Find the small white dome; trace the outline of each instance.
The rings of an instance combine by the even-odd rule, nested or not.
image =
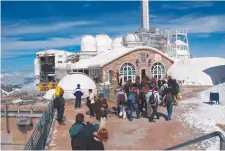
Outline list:
[[[133,42],[139,42],[140,40],[138,35],[134,34],[128,34],[125,39],[126,43]]]
[[[74,98],[74,97],[73,93],[77,86],[77,84],[80,84],[80,87],[84,93],[83,98],[86,98],[88,94],[88,89],[92,89],[95,94],[97,92],[97,88],[96,84],[91,78],[84,74],[80,73],[75,73],[77,74],[70,74],[65,76],[59,81],[58,85],[62,88],[63,88],[65,92],[64,93],[64,98],[69,99]]]
[[[112,40],[110,39],[108,35],[106,35],[102,34],[104,35],[96,35],[96,40],[97,46],[109,46]]]
[[[96,51],[96,41],[94,37],[90,35],[84,35],[86,36],[82,37],[81,42],[81,50],[82,52],[87,51]]]
[[[114,39],[112,43],[113,46],[122,46],[123,39],[121,38],[123,37],[118,37]]]

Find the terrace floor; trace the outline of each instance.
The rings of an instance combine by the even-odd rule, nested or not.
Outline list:
[[[154,123],[149,123],[147,118],[135,119],[131,122],[126,119],[120,119],[113,114],[109,114],[108,118],[106,122],[106,127],[109,132],[109,139],[107,143],[105,143],[105,149],[110,150],[112,149],[119,150],[137,149],[142,150],[159,150],[174,146],[188,140],[192,139],[196,137],[196,135],[192,129],[184,127],[179,119],[179,115],[185,112],[185,109],[178,106],[174,107],[173,116],[173,121],[166,121],[163,116],[158,120]],[[84,104],[80,110],[75,110],[72,102],[66,104],[65,109],[65,115],[66,119],[64,125],[60,125],[56,122],[54,122],[53,127],[53,131],[50,143],[49,144],[49,150],[71,150],[70,138],[69,134],[69,130],[74,122],[76,114],[81,113],[85,114],[85,120],[96,124],[97,122],[95,118],[91,118],[85,113],[89,110],[87,108]],[[196,94],[196,91],[201,91],[207,88],[196,88],[192,90],[188,86],[187,90],[189,95],[186,97],[191,97]],[[166,108],[160,106],[158,110],[162,115],[167,114]],[[109,103],[109,108],[112,109],[116,105],[112,102]],[[182,149],[192,149],[188,147]],[[184,93],[185,89],[182,90]]]

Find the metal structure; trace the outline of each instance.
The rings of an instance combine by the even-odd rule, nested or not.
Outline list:
[[[26,145],[25,146],[24,150],[44,150],[45,148],[48,137],[50,130],[51,127],[53,122],[54,114],[53,99],[55,98],[52,98],[48,106],[46,111],[42,114],[42,116],[39,121],[35,127],[35,128],[32,133],[32,134],[29,139]]]
[[[221,132],[217,131],[212,133],[211,133],[197,138],[186,142],[173,147],[168,148],[165,150],[173,150],[177,149],[190,145],[206,140],[211,138],[216,137],[218,136],[220,139],[220,150],[225,150],[225,137]]]

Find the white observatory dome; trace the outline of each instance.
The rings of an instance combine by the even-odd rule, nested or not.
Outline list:
[[[108,35],[101,34],[103,35],[96,35],[96,40],[98,52],[102,52],[108,50],[112,49],[111,48],[111,44],[112,42],[111,37],[110,39]]]
[[[96,41],[94,37],[90,35],[86,35],[82,37],[81,42],[81,50],[82,52],[91,51],[96,51]]]
[[[84,95],[81,97],[86,98],[88,94],[88,89],[92,89],[95,94],[96,94],[97,90],[97,87],[95,82],[88,76],[84,74],[80,73],[75,73],[77,74],[70,74],[65,76],[59,81],[58,85],[62,88],[63,88],[65,92],[64,93],[64,98],[69,99],[74,97],[73,93],[77,86],[77,84],[80,84],[80,88],[81,88],[84,94]]]
[[[97,46],[106,46],[110,45],[110,44],[112,40],[110,39],[108,35],[96,35],[96,38]]]
[[[134,34],[128,34],[125,39],[126,44],[127,43],[132,42],[139,42],[140,40],[138,35]]]
[[[118,37],[114,39],[112,43],[113,46],[122,46],[123,41],[122,37]]]

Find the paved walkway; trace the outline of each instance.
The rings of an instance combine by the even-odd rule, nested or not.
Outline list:
[[[157,149],[161,150],[194,138],[194,134],[193,134],[191,129],[185,128],[181,125],[180,121],[176,119],[183,111],[180,107],[174,107],[173,121],[167,121],[162,117],[154,123],[149,123],[147,118],[135,119],[131,122],[126,119],[118,119],[114,114],[110,114],[108,120],[107,118],[106,127],[109,132],[109,141],[105,145],[105,149],[109,150],[114,149],[118,150],[119,149],[127,150],[128,149],[140,149],[144,150]],[[88,111],[87,107],[84,104],[80,110],[81,111],[77,111],[73,108],[73,104],[69,103],[65,105],[65,114],[66,118],[65,125],[60,125],[56,122],[53,124],[54,128],[51,141],[49,146],[49,150],[71,150],[70,137],[68,132],[75,120],[76,113],[85,113],[85,120],[94,123],[98,123],[94,118],[90,118],[89,115],[86,115],[86,111]],[[160,106],[159,110],[162,114],[166,114],[166,109]],[[109,107],[112,108],[115,104],[110,103]]]

